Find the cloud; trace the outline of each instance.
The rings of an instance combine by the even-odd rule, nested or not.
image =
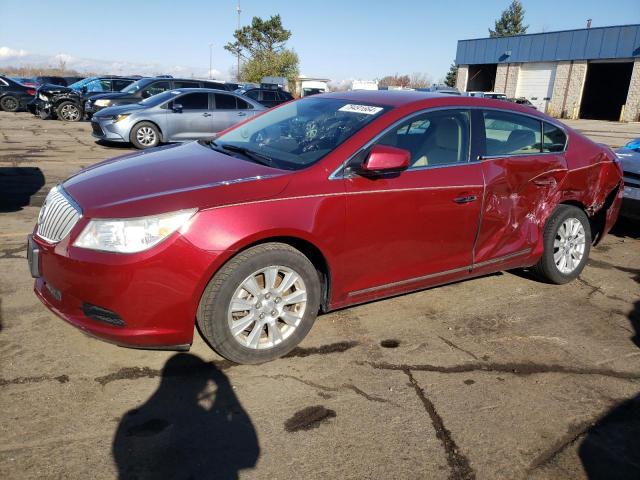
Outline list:
[[[148,76],[160,74],[169,74],[175,76],[203,78],[209,77],[209,69],[205,68],[180,65],[169,66],[156,63],[141,63],[113,60],[94,59],[77,57],[67,53],[59,53],[55,55],[47,55],[29,52],[21,49],[15,49],[5,46],[0,46],[0,68],[5,67],[59,67],[63,62],[67,69],[75,70],[81,73],[92,72],[99,74],[128,75],[139,75]],[[212,78],[223,79],[230,76],[212,68]]]

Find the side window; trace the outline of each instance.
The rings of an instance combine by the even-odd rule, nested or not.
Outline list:
[[[195,92],[193,93],[189,93],[175,99],[174,103],[182,105],[184,111],[191,110],[208,110],[208,94],[205,92]]]
[[[411,154],[410,169],[467,162],[469,157],[470,113],[465,110],[453,109],[426,113],[413,118],[390,131],[381,138],[378,143],[408,150]]]
[[[259,91],[255,90],[254,91],[250,91],[245,94],[248,97],[257,101],[259,100]]]
[[[133,82],[129,80],[113,80],[113,91],[120,91],[126,87]]]
[[[251,109],[254,107],[253,106],[244,100],[241,99],[236,97],[237,107],[237,109]]]
[[[200,87],[200,83],[196,81],[181,81],[178,80],[174,81],[174,87],[175,89],[182,88],[198,88]]]
[[[276,101],[277,97],[276,96],[276,92],[272,91],[263,91],[262,94],[262,100],[265,101]]]
[[[105,80],[99,80],[97,79],[90,82],[86,85],[87,91],[88,92],[102,92],[109,91],[109,86],[107,82],[107,87],[105,90]]]
[[[217,110],[236,110],[236,97],[231,95],[221,94],[215,94],[215,105]]]
[[[543,152],[560,152],[564,151],[566,143],[566,134],[559,128],[546,122],[543,122],[543,143],[542,148]]]
[[[142,93],[143,97],[152,96],[170,89],[170,83],[167,81],[158,81],[160,82],[155,82],[143,89]]]
[[[533,154],[541,152],[541,121],[525,116],[506,112],[492,111],[484,111],[484,120],[486,143],[485,155],[490,156]]]
[[[223,90],[227,90],[224,84],[219,83],[215,82],[204,82],[203,88],[207,88]]]

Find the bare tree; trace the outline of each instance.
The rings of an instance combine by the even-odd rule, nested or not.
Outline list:
[[[431,77],[425,73],[415,72],[410,75],[409,87],[414,88],[426,88],[431,86],[432,82]]]

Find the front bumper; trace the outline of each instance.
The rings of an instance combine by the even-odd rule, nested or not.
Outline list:
[[[36,96],[31,102],[27,104],[27,110],[31,113],[35,115],[39,115],[41,111],[43,111],[49,114],[52,114],[54,110],[52,104],[48,101],[43,100]]]
[[[117,124],[110,120],[99,119],[92,115],[91,121],[92,131],[92,137],[102,140],[114,142],[129,142],[129,134],[130,128],[127,121],[122,122]]]
[[[195,316],[200,297],[208,281],[210,270],[217,256],[214,252],[200,250],[179,234],[175,234],[164,242],[148,251],[137,254],[117,254],[93,251],[72,246],[69,239],[75,237],[87,223],[87,219],[81,219],[66,239],[55,245],[47,243],[34,234],[30,241],[29,258],[38,264],[29,266],[36,277],[34,291],[43,304],[62,319],[91,336],[123,346],[138,348],[167,349],[183,349],[192,343]],[[34,248],[38,253],[32,255]]]

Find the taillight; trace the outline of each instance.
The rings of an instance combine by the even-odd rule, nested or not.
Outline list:
[[[34,96],[36,94],[36,90],[32,89],[29,89],[25,92],[29,95]]]

